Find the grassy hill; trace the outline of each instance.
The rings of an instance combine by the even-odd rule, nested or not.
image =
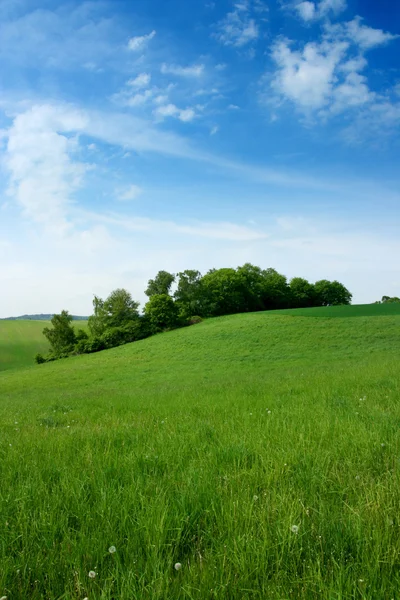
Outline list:
[[[320,307],[300,309],[291,309],[274,311],[274,313],[285,314],[294,316],[315,317],[331,317],[342,318],[355,317],[378,316],[400,315],[400,303],[386,303],[382,304],[350,305],[345,305],[325,307]]]
[[[400,587],[400,462],[400,315],[350,318],[297,317],[275,313],[256,313],[219,318],[98,354],[0,373],[0,593],[12,598],[51,599],[218,599],[371,599],[396,598]]]
[[[46,353],[49,349],[49,345],[42,332],[44,327],[50,325],[50,323],[42,321],[0,320],[0,371],[12,368],[18,368],[34,364],[34,357],[37,352]]]
[[[39,320],[0,320],[0,371],[24,367],[34,364],[34,356],[38,353],[46,354],[49,350],[49,345],[43,334],[44,327],[51,326],[50,322]],[[88,323],[84,321],[77,321],[73,323],[76,331],[81,328],[86,329]]]

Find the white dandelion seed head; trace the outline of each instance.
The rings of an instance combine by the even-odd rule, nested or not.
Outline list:
[[[271,414],[271,410],[269,410],[268,409],[267,414]]]
[[[381,443],[381,447],[384,447],[385,445],[385,443]]]
[[[182,567],[182,564],[178,562],[174,565],[175,570],[179,571]]]
[[[258,496],[256,495],[253,496],[253,501],[257,501],[258,500]]]
[[[291,532],[297,534],[299,530],[299,526],[297,525],[292,525],[291,528]]]
[[[108,550],[110,554],[112,554],[116,552],[116,547],[114,546],[110,546]]]
[[[96,576],[96,572],[92,570],[88,573],[89,578],[94,579]]]
[[[355,478],[356,480],[360,480],[360,476],[358,474]]]
[[[7,596],[2,596],[0,599],[1,600],[7,600]]]

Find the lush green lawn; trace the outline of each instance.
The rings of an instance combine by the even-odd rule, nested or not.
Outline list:
[[[54,600],[91,599],[212,599],[397,599],[400,587],[400,316],[345,318],[295,318],[268,312],[219,318],[110,351],[0,374],[0,592],[10,599]]]

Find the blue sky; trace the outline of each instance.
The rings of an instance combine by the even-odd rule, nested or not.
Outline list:
[[[115,287],[126,287],[143,303],[145,284],[160,268],[175,272],[188,268],[234,267],[249,261],[266,268],[273,267],[290,277],[339,279],[354,293],[354,302],[373,302],[384,294],[400,296],[400,4],[391,0],[236,0],[147,0],[78,2],[3,0],[0,6],[0,280],[0,317],[29,312],[53,312],[65,308],[74,313],[90,313],[93,294],[105,296]]]

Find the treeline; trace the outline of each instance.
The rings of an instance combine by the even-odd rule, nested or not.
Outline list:
[[[141,315],[139,311],[139,303],[134,301],[130,293],[123,289],[114,290],[105,300],[95,296],[93,302],[93,314],[88,321],[89,333],[82,329],[75,331],[71,324],[72,317],[66,310],[51,319],[52,328],[45,328],[43,332],[50,343],[51,350],[48,356],[36,355],[36,362],[40,363],[76,354],[90,353],[143,339],[159,332],[198,323],[204,318],[240,313],[280,309],[350,304],[352,295],[339,281],[320,280],[313,284],[298,276],[290,280],[272,268],[264,269],[247,263],[236,269],[231,268],[213,269],[203,276],[198,270],[186,270],[175,275],[161,270],[154,279],[149,280],[145,293],[149,299]]]
[[[393,297],[391,297],[384,295],[380,301],[376,301],[375,304],[381,304],[396,303],[400,303],[400,298],[395,296]]]

